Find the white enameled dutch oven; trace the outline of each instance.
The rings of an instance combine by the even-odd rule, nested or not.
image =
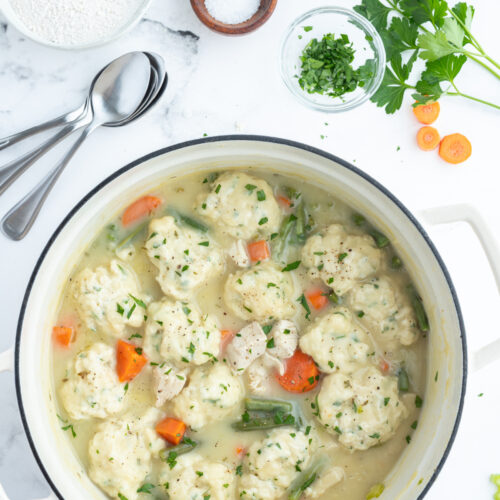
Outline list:
[[[51,375],[51,328],[55,320],[59,298],[67,278],[83,251],[111,217],[122,212],[128,200],[141,196],[172,177],[211,169],[260,167],[297,176],[328,190],[357,210],[368,215],[383,232],[388,235],[407,266],[422,295],[431,323],[428,354],[427,391],[419,425],[413,439],[385,481],[384,498],[406,500],[422,499],[445,461],[455,436],[462,411],[467,369],[465,335],[459,305],[446,268],[424,230],[410,212],[381,185],[348,163],[327,153],[301,144],[274,138],[255,136],[223,136],[183,143],[148,155],[119,170],[91,191],[68,215],[50,239],[37,263],[24,298],[18,323],[14,360],[9,352],[0,356],[0,369],[15,368],[17,394],[22,420],[33,452],[56,497],[68,500],[104,499],[105,495],[92,483],[73,451],[68,434],[61,432],[56,416],[54,385]],[[462,216],[466,208],[459,207],[448,211],[429,212],[435,223],[450,221]],[[481,235],[485,229],[476,218],[468,213],[467,217]],[[482,240],[492,258],[494,249],[490,240],[486,236]],[[434,382],[435,372],[439,370],[439,380]],[[0,498],[4,494],[0,486]]]

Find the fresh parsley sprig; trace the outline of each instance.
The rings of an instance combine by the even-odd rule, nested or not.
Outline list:
[[[492,107],[500,110],[500,106],[460,91],[455,82],[456,78],[466,61],[470,59],[480,65],[500,81],[500,64],[489,56],[471,32],[471,25],[475,10],[473,6],[461,1],[451,8],[445,0],[361,0],[361,4],[354,7],[354,10],[368,19],[378,31],[384,43],[388,62],[382,84],[371,100],[391,114],[400,109],[406,91],[411,91],[417,105],[435,101],[445,95],[463,97]],[[418,57],[427,64],[415,84],[409,83]]]

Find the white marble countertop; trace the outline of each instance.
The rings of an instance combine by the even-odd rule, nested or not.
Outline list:
[[[328,115],[306,109],[294,100],[280,80],[277,64],[280,39],[287,25],[307,8],[329,2],[314,0],[280,0],[270,22],[252,35],[232,39],[210,32],[196,19],[187,0],[156,0],[143,21],[128,35],[111,45],[81,52],[58,51],[31,43],[0,18],[0,138],[80,105],[92,75],[110,59],[128,50],[151,49],[164,56],[170,78],[168,90],[160,104],[146,117],[123,129],[100,129],[84,145],[60,179],[28,237],[18,244],[0,236],[0,307],[2,322],[0,351],[13,344],[18,314],[25,288],[41,249],[69,209],[99,182],[125,163],[156,149],[205,134],[252,133],[290,138],[319,147],[355,164],[382,182],[414,212],[427,207],[465,202],[475,205],[500,240],[500,162],[497,150],[500,133],[500,113],[457,98],[443,99],[437,125],[441,133],[463,132],[473,143],[473,157],[460,167],[442,163],[437,154],[420,152],[414,138],[419,127],[408,104],[397,115],[389,117],[370,103],[346,114]],[[498,421],[500,398],[498,387],[500,366],[498,362],[470,376],[465,410],[458,436],[447,463],[427,498],[491,498],[494,488],[488,481],[489,473],[500,472]],[[463,223],[430,230],[455,282],[463,308],[471,352],[500,335],[493,312],[499,308],[499,297],[482,251],[472,231]],[[50,491],[32,456],[18,414],[12,373],[0,374],[0,480],[12,500],[26,500],[45,496]],[[475,0],[476,14],[473,30],[496,59],[500,59],[497,20],[500,15],[500,1]],[[468,62],[459,78],[463,87],[499,102],[498,82],[478,67]],[[0,198],[0,217],[47,169],[50,158],[30,171]],[[2,164],[11,158],[18,150],[0,153]],[[354,5],[352,1],[344,0],[341,4]]]

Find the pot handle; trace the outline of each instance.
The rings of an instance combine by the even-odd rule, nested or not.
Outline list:
[[[14,371],[14,349],[13,347],[1,353],[0,354],[0,372],[10,371]],[[5,491],[0,483],[0,500],[9,500],[9,498],[5,492]],[[42,499],[37,500],[57,500],[57,497],[51,492],[49,496]]]
[[[471,227],[478,239],[484,251],[493,274],[499,292],[500,294],[500,249],[496,240],[483,218],[476,208],[467,204],[459,204],[447,206],[437,207],[426,209],[419,213],[424,222],[431,225],[437,225],[458,222],[466,222]],[[471,360],[471,366],[473,372],[481,369],[491,363],[500,359],[500,338],[472,353]]]

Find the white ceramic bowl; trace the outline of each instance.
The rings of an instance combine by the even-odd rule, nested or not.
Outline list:
[[[72,269],[84,250],[113,215],[121,213],[130,199],[137,198],[172,177],[217,168],[243,168],[264,166],[268,169],[294,176],[323,187],[368,217],[388,236],[407,266],[424,300],[431,324],[431,331],[428,338],[427,387],[419,424],[413,438],[384,482],[386,486],[384,497],[393,500],[414,500],[423,497],[443,465],[455,436],[461,415],[467,372],[465,337],[459,305],[448,273],[439,255],[424,230],[408,210],[381,185],[361,171],[342,160],[322,151],[295,142],[259,136],[225,136],[198,140],[160,150],[136,161],[118,171],[95,188],[76,205],[50,239],[33,272],[22,306],[18,325],[15,349],[15,370],[17,394],[23,423],[32,449],[45,476],[58,498],[76,500],[105,499],[105,495],[93,484],[73,450],[68,433],[61,432],[56,415],[54,385],[51,373],[51,327],[55,321],[60,296]]]
[[[112,33],[105,37],[97,40],[91,43],[78,45],[67,45],[57,44],[39,37],[28,29],[23,23],[12,7],[9,0],[0,0],[0,12],[4,15],[8,22],[26,37],[38,43],[49,47],[67,50],[80,50],[92,48],[107,44],[121,37],[131,30],[144,16],[153,0],[143,0],[142,4],[129,20],[129,21]]]

